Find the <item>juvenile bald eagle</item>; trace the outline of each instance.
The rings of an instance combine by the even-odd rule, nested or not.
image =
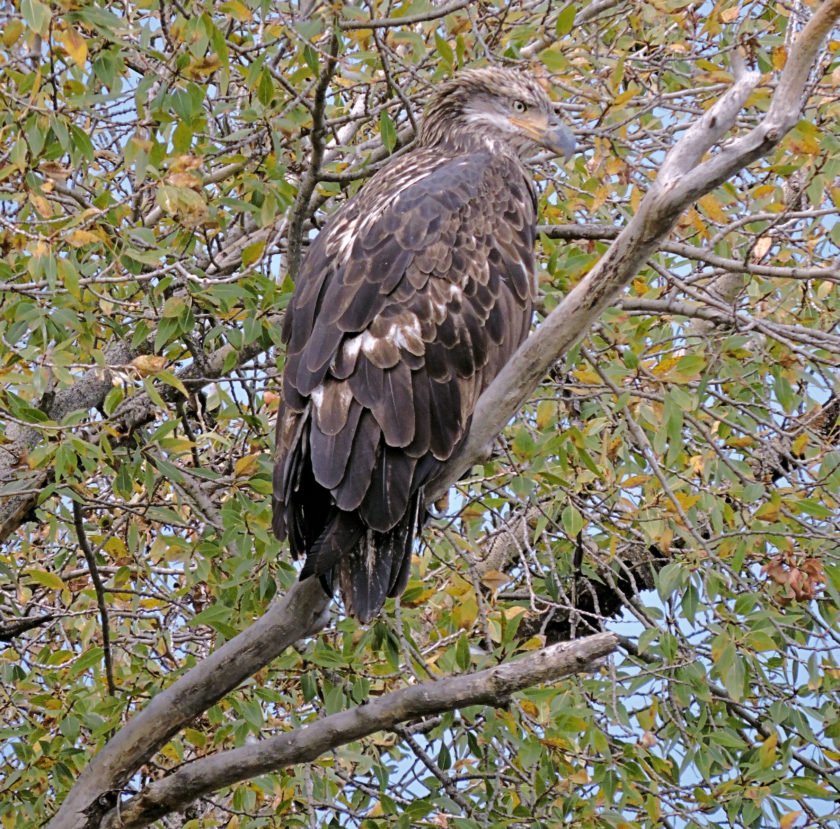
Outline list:
[[[274,471],[273,530],[281,541],[288,535],[293,556],[306,556],[300,579],[316,574],[330,595],[336,573],[346,610],[366,624],[379,612],[387,596],[400,595],[408,579],[413,541],[425,513],[424,486],[464,443],[477,399],[528,333],[536,289],[534,254],[536,193],[523,161],[541,148],[570,156],[575,143],[542,87],[533,78],[512,69],[487,68],[462,72],[441,87],[429,105],[415,149],[392,160],[332,217],[309,248],[284,319],[283,339],[287,346],[277,430],[277,460]]]

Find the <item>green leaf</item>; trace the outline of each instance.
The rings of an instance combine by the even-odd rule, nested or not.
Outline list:
[[[48,34],[51,17],[50,7],[38,0],[21,0],[21,10],[24,20],[32,31],[39,35],[44,36]]]
[[[663,567],[656,575],[657,592],[663,601],[667,600],[677,589],[687,583],[690,575],[688,571],[678,562],[671,562]]]
[[[577,508],[572,505],[568,505],[562,510],[561,518],[564,529],[570,538],[575,538],[578,534],[584,528],[585,522],[583,517]]]
[[[576,12],[575,4],[569,4],[566,8],[562,9],[557,16],[555,31],[558,37],[563,37],[569,33],[572,29]]]
[[[64,590],[65,584],[61,577],[54,573],[39,569],[32,569],[25,571],[24,575],[37,583],[52,590]]]
[[[319,61],[317,52],[311,45],[307,44],[304,48],[303,53],[303,57],[306,64],[313,75],[317,76],[320,70]]]
[[[434,38],[436,50],[439,57],[446,67],[450,72],[454,71],[454,53],[452,48],[446,40],[444,40],[435,30]]]
[[[389,152],[392,152],[396,144],[397,136],[395,127],[387,112],[383,110],[380,116],[380,133],[383,144]]]
[[[456,663],[461,670],[465,671],[469,669],[471,662],[469,642],[466,636],[463,633],[459,638],[456,644]]]

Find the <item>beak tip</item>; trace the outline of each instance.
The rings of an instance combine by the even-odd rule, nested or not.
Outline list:
[[[562,155],[564,161],[569,161],[574,154],[577,146],[577,142],[571,131],[565,127],[555,130],[553,136],[555,144],[559,151],[558,155]]]
[[[576,139],[570,130],[563,125],[555,127],[549,134],[548,139],[549,148],[558,154],[563,156],[565,161],[570,160],[574,154],[576,149]]]

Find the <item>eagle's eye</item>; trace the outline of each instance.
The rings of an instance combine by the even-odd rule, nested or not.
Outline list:
[[[521,100],[515,100],[512,106],[513,110],[518,113],[524,113],[528,108],[526,103]]]

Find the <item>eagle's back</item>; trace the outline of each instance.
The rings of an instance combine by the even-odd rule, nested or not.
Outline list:
[[[396,159],[373,177],[327,224],[309,248],[286,313],[283,334],[287,349],[278,422],[273,505],[275,534],[289,538],[293,555],[306,557],[301,577],[316,574],[330,591],[337,571],[346,608],[366,623],[379,611],[387,595],[399,595],[408,579],[413,538],[424,513],[423,486],[464,442],[478,397],[528,333],[536,287],[534,274],[535,194],[522,164],[516,156],[488,152],[446,153],[423,147]]]

